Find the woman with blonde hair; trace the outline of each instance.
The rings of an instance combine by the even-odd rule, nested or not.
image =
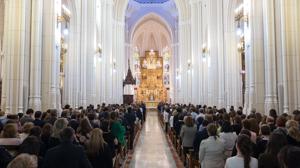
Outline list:
[[[289,145],[291,145],[295,146],[300,147],[300,136],[299,125],[297,121],[294,120],[290,120],[286,122],[287,136],[287,140]]]
[[[0,136],[0,145],[14,145],[12,146],[16,145],[17,146],[21,144],[22,142],[22,141],[19,137],[17,129],[17,125],[12,123],[8,124],[7,123],[4,127],[2,132]]]
[[[34,155],[32,155],[24,153],[19,155],[11,161],[7,167],[8,168],[37,168],[38,166],[38,160],[36,156]]]
[[[111,168],[113,167],[113,163],[110,149],[108,144],[104,141],[103,134],[102,130],[98,128],[94,128],[90,133],[90,139],[87,141],[86,146],[86,152],[90,162],[92,164],[93,168]]]
[[[19,135],[22,141],[26,139],[29,135],[30,134],[30,130],[34,127],[34,124],[31,122],[27,122],[23,125],[22,129],[22,133]]]

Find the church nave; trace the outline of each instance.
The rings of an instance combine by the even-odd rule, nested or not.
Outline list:
[[[160,122],[159,124],[158,112],[154,111],[149,111],[147,114],[147,119],[143,127],[139,138],[135,147],[132,159],[130,164],[130,168],[158,168],[162,167],[167,168],[172,168],[177,167],[167,141],[165,134],[162,128]]]

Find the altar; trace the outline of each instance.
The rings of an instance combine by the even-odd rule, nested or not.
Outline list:
[[[146,103],[147,107],[151,108],[156,107],[157,107],[158,103],[162,101],[166,102],[167,100],[167,89],[164,85],[163,76],[163,58],[159,56],[159,53],[155,51],[149,51],[145,52],[145,57],[141,57],[140,60],[140,81],[139,85],[136,89],[136,101],[142,101]]]
[[[151,109],[155,108],[156,109],[159,103],[160,102],[151,101],[148,101],[144,102],[146,105],[146,107]]]

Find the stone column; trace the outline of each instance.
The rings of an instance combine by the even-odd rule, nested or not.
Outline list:
[[[192,66],[191,80],[192,84],[191,88],[192,96],[192,103],[195,104],[199,104],[200,100],[201,81],[199,80],[200,74],[200,70],[201,66],[200,64],[202,60],[201,58],[202,56],[202,24],[201,26],[202,20],[202,6],[201,1],[197,0],[195,0],[190,2],[191,12],[191,44],[192,60],[191,58]]]
[[[300,66],[298,66],[298,64],[300,61],[300,46],[299,48],[300,42],[300,34],[298,30],[300,27],[299,22],[300,24],[300,10],[299,12],[300,7],[300,3],[298,0],[294,0],[291,2],[293,2],[292,6],[293,12],[293,16],[297,16],[293,18],[294,22],[294,32],[296,35],[292,37],[295,37],[295,61],[296,67],[294,72],[296,73],[296,79],[295,86],[297,91],[295,91],[297,97],[296,102],[296,109],[300,110]]]
[[[206,15],[209,13],[210,9],[208,6],[209,1],[202,1],[201,5],[202,7],[201,18],[202,22],[201,24],[202,30],[201,34],[202,38],[201,51],[204,44],[205,44],[208,49],[207,53],[204,54],[206,55],[201,54],[202,60],[200,66],[201,67],[200,71],[200,79],[201,95],[200,93],[201,100],[201,104],[204,105],[204,104],[208,105],[209,96],[208,91],[208,67],[208,59],[210,56],[209,40],[209,34],[208,36],[209,30],[209,22],[210,18]]]
[[[276,58],[275,53],[276,55],[275,48],[275,29],[274,4],[274,0],[263,0],[263,4],[264,30],[264,45],[265,51],[264,49],[265,61],[265,84],[266,88],[265,99],[265,113],[268,114],[269,110],[272,109],[278,109],[277,93],[276,82],[277,84],[276,75]]]
[[[29,107],[34,109],[35,110],[41,110],[41,68],[42,46],[42,28],[43,6],[43,0],[32,0],[31,20],[31,50],[30,77],[30,88],[29,103]]]
[[[87,39],[88,27],[89,27],[88,22],[88,18],[89,16],[87,14],[89,9],[88,8],[88,1],[81,1],[81,34],[80,32],[81,38],[81,42],[80,47],[81,45],[80,58],[80,92],[79,97],[80,101],[80,105],[86,107],[87,105],[87,92],[86,94],[87,88],[87,47],[88,49],[87,41],[88,43]]]
[[[217,104],[219,108],[220,108],[224,107],[225,103],[225,74],[224,62],[225,60],[225,53],[224,48],[225,50],[224,37],[224,32],[225,34],[224,27],[224,18],[227,18],[225,17],[224,16],[224,7],[223,5],[224,1],[218,1],[217,4],[217,22],[218,20],[217,27],[217,34],[218,38],[217,42],[218,46],[218,55],[217,59],[218,65],[218,89]],[[237,68],[234,64],[233,67]]]
[[[11,1],[7,0],[5,2],[5,6],[4,45],[5,69],[5,73],[3,81],[3,89],[4,91],[2,103],[2,108],[5,108],[6,113],[13,114],[22,113],[24,109],[24,94],[25,90],[24,83],[25,78],[24,77],[25,69],[24,67],[26,54],[28,54],[26,51],[26,17],[26,5],[30,2],[19,0]]]
[[[191,99],[191,88],[189,80],[190,78],[190,73],[192,72],[188,72],[188,60],[191,60],[190,55],[190,50],[191,52],[190,45],[190,21],[188,20],[182,21],[184,20],[180,20],[179,23],[179,51],[178,66],[180,70],[181,77],[179,81],[179,85],[181,86],[181,89],[178,95],[178,102],[183,103],[190,103]]]
[[[172,71],[174,75],[174,79],[171,89],[171,93],[173,93],[173,98],[171,95],[172,101],[172,103],[178,103],[179,101],[179,94],[181,89],[180,84],[180,75],[178,63],[178,50],[179,46],[178,43],[174,43],[176,44],[172,44],[172,46],[173,54],[171,59],[172,61],[171,66],[173,67],[172,70]]]
[[[115,18],[114,23],[114,31],[115,29],[114,38],[114,44],[113,42],[114,48],[113,53],[113,57],[116,61],[115,70],[113,70],[113,77],[112,75],[113,83],[113,102],[116,103],[122,103],[123,101],[123,83],[124,71],[126,74],[127,70],[126,68],[125,70],[125,65],[127,61],[125,61],[125,44],[124,46],[125,36],[124,28],[125,26],[125,20],[123,19],[118,20],[120,19]]]
[[[6,72],[7,67],[9,64],[9,62],[7,62],[7,60],[9,58],[5,57],[4,51],[5,53],[6,43],[4,42],[8,42],[8,37],[3,34],[3,38],[2,41],[3,39],[1,54],[2,63],[1,68],[2,88],[1,103],[1,110],[6,111],[7,103],[7,92],[8,90],[6,86],[7,85],[7,81],[6,79],[8,74]],[[5,30],[7,30],[7,27],[9,23],[8,21],[9,21],[7,17],[4,17],[3,19],[3,33],[4,33]],[[4,9],[4,16],[8,15],[8,13],[10,9],[7,7],[2,9]],[[7,0],[6,1],[2,1],[2,2],[4,6],[8,6],[7,1]]]
[[[103,25],[103,64],[103,70],[102,68],[104,75],[103,82],[104,86],[103,90],[104,94],[104,101],[108,103],[112,102],[113,96],[113,92],[112,94],[113,89],[114,89],[112,85],[113,81],[112,77],[113,75],[113,25],[113,19],[114,21],[113,14],[113,2],[109,0],[106,0],[104,3],[105,7]]]
[[[58,83],[59,75],[59,67],[60,59],[59,61],[60,55],[60,41],[61,37],[60,35],[61,27],[59,22],[57,22],[57,16],[61,14],[61,0],[43,0],[44,4],[43,21],[43,47],[42,70],[42,110],[52,109],[56,109],[60,110],[59,103],[58,95],[60,95],[59,90],[59,81]]]
[[[218,18],[219,16],[217,10],[218,12],[218,4],[223,2],[216,0],[210,0],[208,4],[207,3],[209,13],[208,14],[209,21],[208,22],[208,40],[209,56],[207,57],[208,75],[208,102],[207,100],[208,105],[213,106],[218,104],[218,100],[217,102],[219,92],[219,88],[220,82],[216,82],[216,78],[218,78],[219,74],[218,75],[219,69],[218,65],[219,61],[218,58],[219,54],[223,54],[224,53],[219,53],[219,36],[218,38],[219,33],[218,26],[219,22]]]
[[[292,74],[298,73],[297,69],[292,68],[297,66],[297,62],[293,61],[293,57],[296,57],[296,59],[300,56],[296,54],[295,48],[296,49],[298,45],[296,40],[297,36],[297,33],[295,33],[295,26],[298,26],[296,22],[297,15],[295,15],[295,11],[297,7],[296,3],[297,2],[293,0],[289,1],[281,0],[276,2],[276,10],[279,12],[276,12],[276,22],[277,30],[276,34],[280,34],[276,36],[278,48],[277,46],[278,74],[278,82],[279,104],[279,113],[288,113],[296,107],[294,103],[295,97],[292,95],[297,95],[297,91],[295,88],[296,82],[294,85],[293,83],[296,77]]]
[[[96,43],[96,13],[95,8],[96,10],[96,4],[95,0],[88,0],[87,3],[87,30],[87,52],[85,56],[87,65],[86,66],[86,75],[85,73],[86,79],[86,88],[87,100],[87,104],[96,104],[96,93],[95,82],[96,77],[95,75],[95,71],[97,64],[95,56],[96,48],[97,44]]]
[[[219,77],[221,81],[223,80],[222,84],[219,88],[219,93],[221,98],[223,97],[224,103],[223,107],[227,107],[228,110],[231,105],[238,106],[242,106],[242,87],[241,89],[242,81],[240,72],[241,68],[241,63],[240,54],[237,49],[238,38],[236,34],[235,11],[226,9],[234,3],[230,0],[224,0],[223,5],[223,25],[224,23],[223,29],[224,33],[223,42],[223,54],[224,56],[219,59],[224,61],[219,61]],[[222,36],[222,32],[221,34],[218,36]],[[223,68],[221,67],[223,63]],[[222,96],[222,91],[224,95]]]
[[[264,112],[264,100],[265,96],[264,94],[265,90],[264,79],[264,73],[260,73],[264,71],[264,64],[263,35],[263,28],[262,21],[263,23],[262,6],[262,1],[258,1],[244,0],[246,4],[244,9],[245,15],[248,15],[248,22],[245,22],[245,46],[246,50],[245,54],[246,66],[246,83],[245,103],[244,112],[249,113],[254,107],[259,112]]]
[[[63,94],[63,101],[64,105],[68,104],[75,108],[79,106],[80,104],[79,96],[80,90],[80,75],[81,69],[79,68],[81,64],[80,59],[81,52],[80,54],[81,48],[80,46],[81,42],[80,38],[81,36],[81,30],[80,32],[81,26],[81,1],[79,0],[75,0],[71,2],[77,5],[76,6],[76,10],[74,10],[71,6],[69,7],[72,13],[71,14],[69,25],[68,46],[68,51],[65,57],[64,69],[65,73],[64,83]]]

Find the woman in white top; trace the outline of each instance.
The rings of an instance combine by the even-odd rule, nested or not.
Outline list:
[[[251,155],[252,147],[250,138],[246,135],[239,135],[237,139],[236,147],[238,152],[236,156],[228,158],[226,161],[225,168],[258,168],[258,162],[256,158],[251,157]]]
[[[230,157],[236,141],[237,137],[236,133],[232,131],[231,125],[229,121],[224,121],[221,127],[221,131],[220,136],[221,141],[224,143],[225,147],[225,154],[227,158]]]
[[[199,159],[201,166],[201,168],[222,168],[224,167],[225,159],[225,154],[224,156],[225,148],[223,143],[217,136],[217,126],[214,124],[212,123],[207,126],[207,129],[209,137],[201,142],[199,150]]]

